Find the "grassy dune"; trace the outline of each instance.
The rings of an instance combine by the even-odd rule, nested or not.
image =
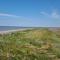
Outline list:
[[[54,31],[47,29],[43,28],[45,29],[36,29],[28,30],[20,31],[12,33],[6,34],[0,34],[0,60],[60,60],[60,30],[58,31]]]

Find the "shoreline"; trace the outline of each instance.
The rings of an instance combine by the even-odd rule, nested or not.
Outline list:
[[[4,31],[0,31],[0,34],[6,34],[16,32],[20,31],[29,30],[30,29],[30,30],[34,28],[26,28],[28,29],[20,29],[10,30]]]
[[[0,31],[0,34],[5,34],[14,32],[26,30],[28,29],[17,29],[15,30],[10,30],[4,31]]]
[[[0,31],[0,34],[5,34],[14,32],[21,31],[21,29],[18,30],[18,29],[14,30],[10,30],[4,31]]]

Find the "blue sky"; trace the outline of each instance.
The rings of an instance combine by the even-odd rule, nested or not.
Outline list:
[[[32,27],[30,26],[39,27],[60,27],[60,0],[0,0],[0,26],[23,26]]]

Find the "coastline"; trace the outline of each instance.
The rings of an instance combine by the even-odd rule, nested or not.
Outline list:
[[[26,29],[20,29],[10,30],[4,31],[0,31],[0,34],[6,34],[19,31],[22,31],[30,29],[30,30],[34,28],[28,28]]]
[[[4,31],[0,31],[0,34],[5,34],[14,32],[26,30],[28,29],[17,29],[15,30],[10,30]]]

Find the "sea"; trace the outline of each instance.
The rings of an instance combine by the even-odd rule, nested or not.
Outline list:
[[[27,29],[29,27],[25,27],[15,26],[0,26],[0,31],[6,31],[11,30],[22,29]]]
[[[11,30],[22,29],[26,29],[37,28],[41,28],[39,29],[44,28],[48,28],[48,29],[53,31],[56,30],[60,30],[60,27],[26,27],[14,26],[0,26],[0,31],[6,31]]]

